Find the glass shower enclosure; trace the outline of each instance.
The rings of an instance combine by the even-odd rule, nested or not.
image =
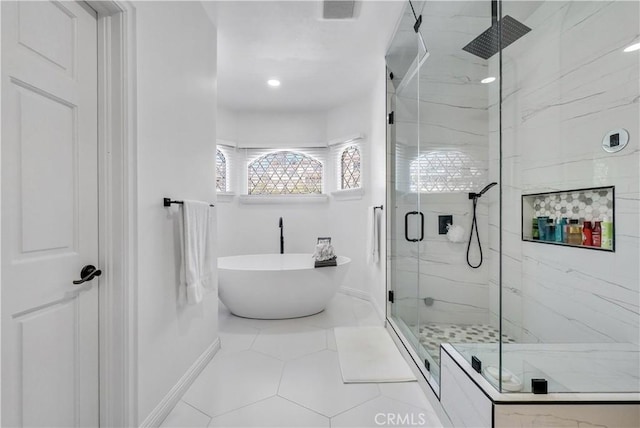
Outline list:
[[[495,179],[488,175],[490,128],[488,108],[497,98],[496,86],[481,83],[489,74],[489,62],[461,51],[462,47],[491,23],[490,4],[477,2],[428,2],[409,2],[387,56],[389,95],[393,121],[388,142],[389,192],[388,205],[391,209],[388,217],[390,234],[388,271],[393,299],[390,310],[393,325],[410,341],[419,365],[432,384],[437,386],[439,377],[440,343],[447,342],[499,343],[497,323],[490,324],[490,286],[488,265],[495,259],[495,249],[488,245],[490,203],[498,203],[498,190],[489,190],[475,201],[468,196],[478,192]],[[472,223],[474,227],[472,243],[468,243]],[[464,19],[457,18],[460,14],[467,15]]]
[[[449,343],[470,362],[473,356],[483,361],[483,376],[501,392],[531,392],[531,378],[546,378],[550,392],[638,392],[640,388],[640,273],[636,265],[640,255],[640,161],[639,54],[627,48],[640,41],[640,3],[623,1],[428,1],[409,1],[387,54],[387,102],[389,118],[387,141],[387,285],[389,292],[388,321],[404,342],[434,391],[439,394],[441,343]],[[560,240],[534,238],[532,232],[539,227],[554,227],[565,219],[580,222],[580,227],[609,222],[615,225],[615,248],[604,251],[592,244],[571,247]],[[626,133],[629,146],[610,151]]]

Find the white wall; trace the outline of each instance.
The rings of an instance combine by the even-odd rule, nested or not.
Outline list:
[[[257,205],[240,203],[237,198],[231,202],[218,202],[218,232],[219,256],[246,254],[280,253],[280,230],[278,226],[278,219],[282,217],[284,226],[283,230],[286,253],[313,253],[317,238],[323,236],[331,236],[328,224],[328,203],[324,202],[308,204],[273,204]]]
[[[237,142],[238,133],[237,132],[237,121],[235,112],[218,106],[217,112],[216,123],[217,139],[222,140],[229,142]]]
[[[219,108],[223,113],[217,117],[229,124],[235,123],[236,135],[228,126],[218,135],[219,139],[237,142],[239,146],[262,147],[297,147],[326,145],[328,141],[347,137],[357,134],[364,134],[365,138],[360,141],[363,163],[363,186],[366,192],[362,198],[353,200],[339,200],[331,196],[327,202],[255,205],[241,203],[237,197],[227,202],[219,201],[219,232],[220,255],[260,253],[273,253],[279,251],[279,237],[278,218],[283,217],[284,224],[285,252],[313,252],[317,237],[330,235],[337,252],[352,259],[352,264],[343,286],[363,292],[377,294],[376,299],[384,302],[384,252],[377,266],[367,263],[367,224],[370,204],[384,204],[385,198],[384,168],[385,156],[385,113],[384,62],[380,61],[381,78],[371,92],[362,98],[322,113],[237,113]],[[325,194],[337,189],[335,180],[331,176],[326,178]],[[327,164],[325,174],[333,175],[334,169]],[[384,216],[381,221],[384,237]],[[238,169],[247,167],[237,163]],[[382,303],[381,312],[385,309]]]
[[[504,59],[504,93],[508,94],[503,105],[503,177],[504,201],[503,234],[503,324],[508,333],[524,341],[539,342],[638,342],[640,335],[639,317],[640,285],[638,262],[640,258],[639,193],[640,134],[638,97],[640,93],[638,54],[621,51],[638,36],[640,11],[638,2],[544,2],[524,23],[533,30],[507,49]],[[522,242],[520,211],[509,207],[519,207],[522,194],[605,186],[616,185],[615,216],[615,253]],[[600,149],[601,140],[607,131],[619,127],[626,128],[631,136],[629,146],[619,153],[609,154]],[[505,12],[519,19],[517,2],[511,2]],[[596,31],[614,26],[617,31]]]
[[[359,98],[325,112],[233,112],[222,108],[218,119],[227,123],[220,123],[219,139],[236,142],[241,147],[297,147],[325,145],[327,142],[356,134],[365,134],[365,139],[361,141],[363,161],[363,185],[365,192],[361,199],[341,200],[332,197],[325,203],[302,205],[244,205],[239,203],[237,197],[228,203],[220,201],[218,223],[220,254],[225,255],[262,252],[278,252],[279,245],[278,217],[283,216],[285,228],[285,252],[311,252],[318,236],[331,236],[337,252],[351,257],[353,263],[343,285],[368,294],[373,298],[380,313],[384,315],[386,300],[386,232],[385,211],[381,220],[382,232],[380,261],[375,265],[367,261],[367,222],[371,205],[386,204],[386,131],[385,52],[380,51],[377,64],[362,64],[379,70],[379,77],[371,88]],[[381,26],[379,35],[390,40],[397,21],[405,5],[401,2],[395,2],[396,7],[388,23]],[[336,188],[331,176],[326,181],[330,191]]]
[[[386,71],[386,65],[381,55],[377,68],[381,71],[371,93],[370,124],[369,132],[367,133],[371,148],[369,159],[369,169],[371,177],[369,183],[369,205],[375,205],[384,204],[383,216],[381,226],[380,255],[380,262],[374,265],[370,264],[365,272],[365,281],[369,288],[369,292],[379,313],[385,314],[386,302],[386,273],[387,251],[387,230],[385,221],[389,208],[386,204],[387,180],[386,170],[387,152],[386,141],[387,137],[386,98]]]
[[[209,20],[199,2],[136,2],[137,28],[138,180],[138,282],[137,286],[138,318],[138,416],[141,423],[199,357],[217,339],[217,292],[209,293],[200,305],[184,307],[177,302],[180,254],[176,210],[162,207],[162,197],[215,201],[215,193],[211,177],[215,174],[216,102],[216,28]]]
[[[299,113],[283,112],[236,112],[236,141],[240,147],[299,147],[320,146],[326,144],[326,112],[303,112]]]
[[[371,206],[385,204],[386,192],[386,110],[385,65],[382,56],[379,63],[375,65],[380,71],[379,78],[368,94],[359,99],[330,110],[327,115],[327,134],[329,141],[356,134],[364,134],[365,138],[361,142],[361,149],[363,169],[362,182],[365,193],[362,199],[348,201],[332,200],[329,212],[329,220],[336,245],[352,258],[352,267],[345,281],[345,286],[368,293],[381,314],[385,312],[386,239],[385,211],[381,212],[380,223],[381,228],[380,251],[379,263],[373,263],[369,257],[367,245],[370,232],[368,219],[372,215]]]
[[[318,236],[329,236],[327,213],[329,202],[293,204],[272,204],[262,205],[244,204],[236,197],[230,200],[220,199],[218,205],[218,214],[219,252],[220,256],[243,254],[278,253],[280,243],[278,221],[279,217],[283,217],[284,226],[285,252],[312,253]],[[260,147],[289,148],[326,145],[326,114],[317,112],[301,113],[246,112],[236,112],[219,107],[218,122],[221,124],[217,139],[235,143],[240,147]],[[235,157],[234,169],[227,173],[233,176],[234,187],[229,190],[238,194],[242,193],[246,178],[241,169],[247,166],[242,162],[243,156],[240,148]]]

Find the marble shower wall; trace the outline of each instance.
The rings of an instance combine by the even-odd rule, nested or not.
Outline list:
[[[453,223],[465,227],[465,241],[468,237],[472,213],[471,204],[465,193],[450,193],[446,194],[420,194],[420,211],[425,215],[425,236],[423,242],[412,243],[402,240],[398,243],[397,281],[399,296],[407,298],[411,302],[404,302],[407,312],[406,319],[419,319],[420,324],[431,323],[481,324],[487,324],[489,312],[488,272],[487,263],[478,269],[469,268],[466,263],[466,242],[456,243],[450,242],[445,235],[438,235],[438,215],[453,215]],[[397,229],[403,236],[404,230],[404,213],[417,210],[417,195],[409,194],[399,198],[397,206]],[[487,205],[481,203],[478,207],[478,221],[481,241],[485,247],[488,241],[487,214]],[[477,263],[478,258],[477,245],[474,238],[471,254],[473,263]],[[485,261],[487,260],[487,252],[485,248]],[[425,304],[426,297],[431,303]]]
[[[503,326],[507,334],[525,342],[625,342],[638,343],[640,335],[640,277],[638,265],[640,258],[640,192],[639,52],[624,53],[623,49],[640,38],[640,3],[634,1],[594,2],[570,1],[523,2],[505,1],[502,11],[525,23],[532,31],[505,49],[503,57],[502,151],[503,219]],[[541,245],[521,241],[520,199],[522,194],[606,186],[616,186],[616,252],[611,253],[566,247]],[[630,135],[630,144],[619,153],[610,154],[601,149],[601,140],[608,131],[619,127],[627,129]],[[494,262],[491,267],[491,317],[494,322],[499,314],[496,300],[498,267]],[[490,169],[492,178],[497,178],[498,155],[496,134],[491,133]],[[490,234],[492,254],[498,249],[498,225],[492,223]],[[490,121],[495,124],[497,112],[495,103],[490,110]],[[492,199],[489,213],[497,211],[497,201]],[[493,61],[488,67],[495,70],[496,65]]]

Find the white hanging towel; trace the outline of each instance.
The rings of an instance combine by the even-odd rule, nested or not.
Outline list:
[[[211,289],[215,287],[214,280],[214,271],[216,263],[213,237],[215,229],[214,214],[208,203],[197,201],[184,200],[182,208],[183,217],[182,234],[182,272],[181,277],[184,281],[181,288],[181,299],[189,304],[196,304],[202,301],[205,288]]]
[[[373,206],[369,206],[368,209],[368,237],[367,254],[367,258],[371,263],[376,264],[379,262],[380,240],[380,227],[378,211]]]

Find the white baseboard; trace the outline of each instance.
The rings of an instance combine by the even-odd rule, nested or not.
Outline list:
[[[377,301],[371,296],[371,294],[362,290],[349,287],[341,286],[338,291],[343,294],[362,299],[370,302],[374,309],[380,321],[384,323],[386,316],[377,305]]]
[[[362,290],[349,287],[341,286],[338,291],[343,294],[369,301],[371,301],[371,298],[370,293],[366,292]]]
[[[187,390],[221,347],[220,338],[217,338],[200,356],[175,385],[171,389],[161,401],[150,413],[145,419],[140,426],[141,428],[152,427],[159,427],[160,425],[179,401]]]

